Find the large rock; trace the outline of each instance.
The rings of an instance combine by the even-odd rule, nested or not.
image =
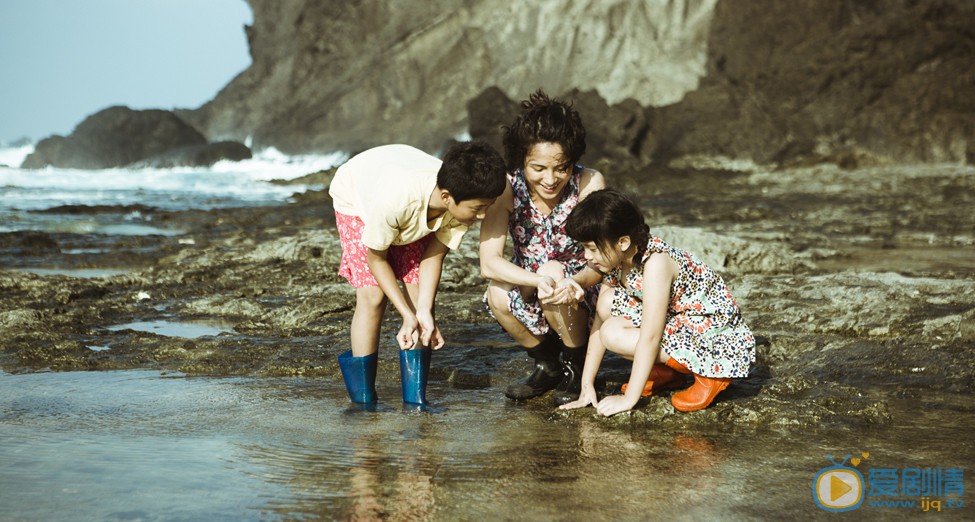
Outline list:
[[[120,167],[183,147],[203,146],[208,143],[205,137],[170,111],[158,110],[134,110],[120,106],[105,109],[88,117],[67,137],[53,136],[40,141],[33,152],[23,161],[22,168],[41,168],[49,166],[65,168],[94,169]]]
[[[830,0],[783,2],[753,0],[718,3],[710,33],[708,71],[699,88],[680,103],[658,110],[654,128],[660,139],[656,154],[661,157],[701,154],[753,159],[760,163],[787,163],[798,160],[859,155],[882,161],[911,162],[964,162],[975,147],[975,97],[971,96],[975,67],[971,27],[975,26],[975,3],[939,0],[867,2],[837,2]]]
[[[631,97],[644,105],[671,104],[696,87],[705,70],[707,29],[715,1],[632,2],[628,0],[523,2],[514,0],[440,0],[392,4],[383,0],[340,2],[250,0],[255,23],[247,30],[253,64],[223,89],[215,99],[194,113],[179,113],[212,139],[253,140],[253,147],[274,145],[286,152],[352,151],[383,143],[406,142],[431,150],[468,129],[466,103],[492,84],[497,86],[512,100],[522,100],[539,87],[554,95],[577,89],[598,92],[612,104]]]
[[[479,139],[492,145],[500,154],[504,152],[501,136],[503,127],[509,125],[520,112],[520,105],[518,100],[512,100],[499,88],[495,86],[490,86],[467,103],[467,109],[469,125],[469,133],[473,139]]]
[[[898,0],[870,2],[735,0],[632,2],[626,0],[526,3],[513,0],[443,0],[395,5],[379,0],[338,2],[250,0],[255,24],[247,28],[253,64],[209,103],[196,111],[179,112],[212,139],[253,139],[254,147],[273,145],[287,152],[353,151],[387,142],[408,142],[432,151],[469,128],[472,136],[496,121],[467,119],[467,104],[493,85],[510,100],[520,100],[539,87],[554,95],[577,93],[593,146],[587,161],[602,155],[661,161],[701,155],[748,159],[762,164],[829,160],[854,166],[858,162],[971,162],[975,145],[975,97],[970,96],[975,69],[971,28],[975,25],[975,3],[958,0]],[[612,109],[602,113],[596,95]]]
[[[574,90],[564,95],[581,114],[587,133],[587,148],[585,164],[607,158],[614,162],[629,161],[643,164],[650,160],[654,142],[651,127],[651,112],[643,108],[635,99],[629,98],[612,105],[596,91],[582,91]]]

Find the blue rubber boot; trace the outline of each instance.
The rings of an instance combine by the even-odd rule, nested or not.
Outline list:
[[[425,396],[432,351],[430,348],[419,347],[409,350],[400,350],[400,361],[403,402],[407,404],[424,406],[428,404]]]
[[[377,402],[375,386],[378,358],[378,352],[366,356],[358,357],[353,356],[350,350],[339,355],[338,360],[347,390],[351,401],[355,403],[369,404]]]

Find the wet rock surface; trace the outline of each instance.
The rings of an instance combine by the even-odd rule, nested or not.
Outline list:
[[[669,171],[613,176],[612,183],[640,195],[653,230],[669,241],[698,254],[724,275],[759,340],[758,359],[749,378],[736,381],[710,409],[688,415],[673,411],[668,394],[650,398],[632,412],[600,421],[612,426],[665,424],[703,429],[719,425],[800,427],[885,425],[895,420],[889,401],[971,393],[975,379],[975,216],[966,211],[975,196],[975,170],[962,166],[901,166],[848,170],[822,165],[803,169],[745,172]],[[306,192],[290,204],[272,207],[181,212],[138,209],[158,227],[171,227],[174,235],[118,236],[16,232],[0,235],[0,332],[3,338],[0,365],[7,373],[145,368],[212,376],[299,376],[341,379],[335,356],[348,348],[348,327],[354,305],[354,291],[336,274],[340,249],[326,192]],[[446,261],[437,314],[449,345],[434,356],[432,379],[459,388],[499,389],[525,375],[528,359],[482,309],[483,282],[476,267],[476,228]],[[225,333],[191,338],[168,336],[118,325],[157,321],[206,321],[229,326]],[[399,379],[391,333],[399,326],[394,313],[388,313],[381,350],[380,379]],[[629,363],[610,357],[603,365],[600,385],[612,394],[628,376]],[[94,278],[26,272],[30,269],[126,268],[126,273]],[[595,414],[590,410],[550,413],[555,420]],[[546,410],[548,395],[531,402]],[[61,208],[66,214],[86,209]],[[87,209],[102,214],[112,208]]]

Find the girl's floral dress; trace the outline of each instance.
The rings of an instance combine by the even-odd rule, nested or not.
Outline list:
[[[643,267],[652,253],[663,253],[674,259],[679,266],[679,272],[670,289],[671,298],[660,349],[695,373],[702,376],[734,378],[747,377],[750,365],[755,359],[755,339],[742,317],[740,310],[722,278],[696,257],[689,253],[671,246],[658,237],[651,237],[645,254],[624,277],[620,268],[604,277],[603,283],[615,287],[611,315],[628,318],[636,327],[641,325],[643,302]]]
[[[587,265],[582,245],[568,236],[565,231],[565,222],[569,214],[579,201],[580,183],[583,167],[577,165],[562,193],[562,197],[549,215],[544,215],[535,207],[521,169],[508,174],[508,179],[513,191],[514,207],[509,219],[508,228],[513,244],[513,263],[536,274],[541,265],[551,260],[561,262],[568,277],[582,270]],[[518,287],[508,291],[511,312],[534,335],[545,335],[549,330],[549,326],[543,314],[537,296],[523,297]],[[587,307],[592,317],[599,290],[599,284],[587,290],[583,305]]]

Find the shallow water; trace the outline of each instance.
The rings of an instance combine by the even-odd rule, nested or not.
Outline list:
[[[518,406],[503,399],[499,388],[457,389],[433,381],[428,392],[440,413],[419,412],[400,406],[398,383],[381,380],[377,385],[382,402],[376,412],[351,408],[341,383],[325,379],[235,379],[191,378],[148,371],[0,374],[0,500],[5,520],[293,520],[297,519],[494,520],[621,519],[732,520],[836,517],[814,507],[811,486],[815,473],[848,455],[870,454],[857,466],[865,477],[869,467],[967,468],[975,455],[970,435],[975,423],[966,397],[944,396],[892,402],[893,426],[868,429],[782,432],[739,429],[710,433],[611,428],[589,415],[565,416],[554,412],[546,400]],[[916,515],[920,509],[863,507],[856,511],[857,518],[891,519]],[[942,511],[936,518],[970,518],[975,511],[968,507]]]
[[[125,274],[131,272],[131,269],[88,268],[76,269],[46,268],[26,268],[18,270],[20,271],[43,276],[54,275],[63,275],[71,277],[88,278],[109,277],[115,275]]]
[[[187,338],[197,338],[207,336],[215,336],[222,333],[234,331],[229,323],[214,321],[182,321],[156,320],[154,321],[141,321],[109,326],[105,328],[112,331],[131,330],[153,333],[164,336]]]

